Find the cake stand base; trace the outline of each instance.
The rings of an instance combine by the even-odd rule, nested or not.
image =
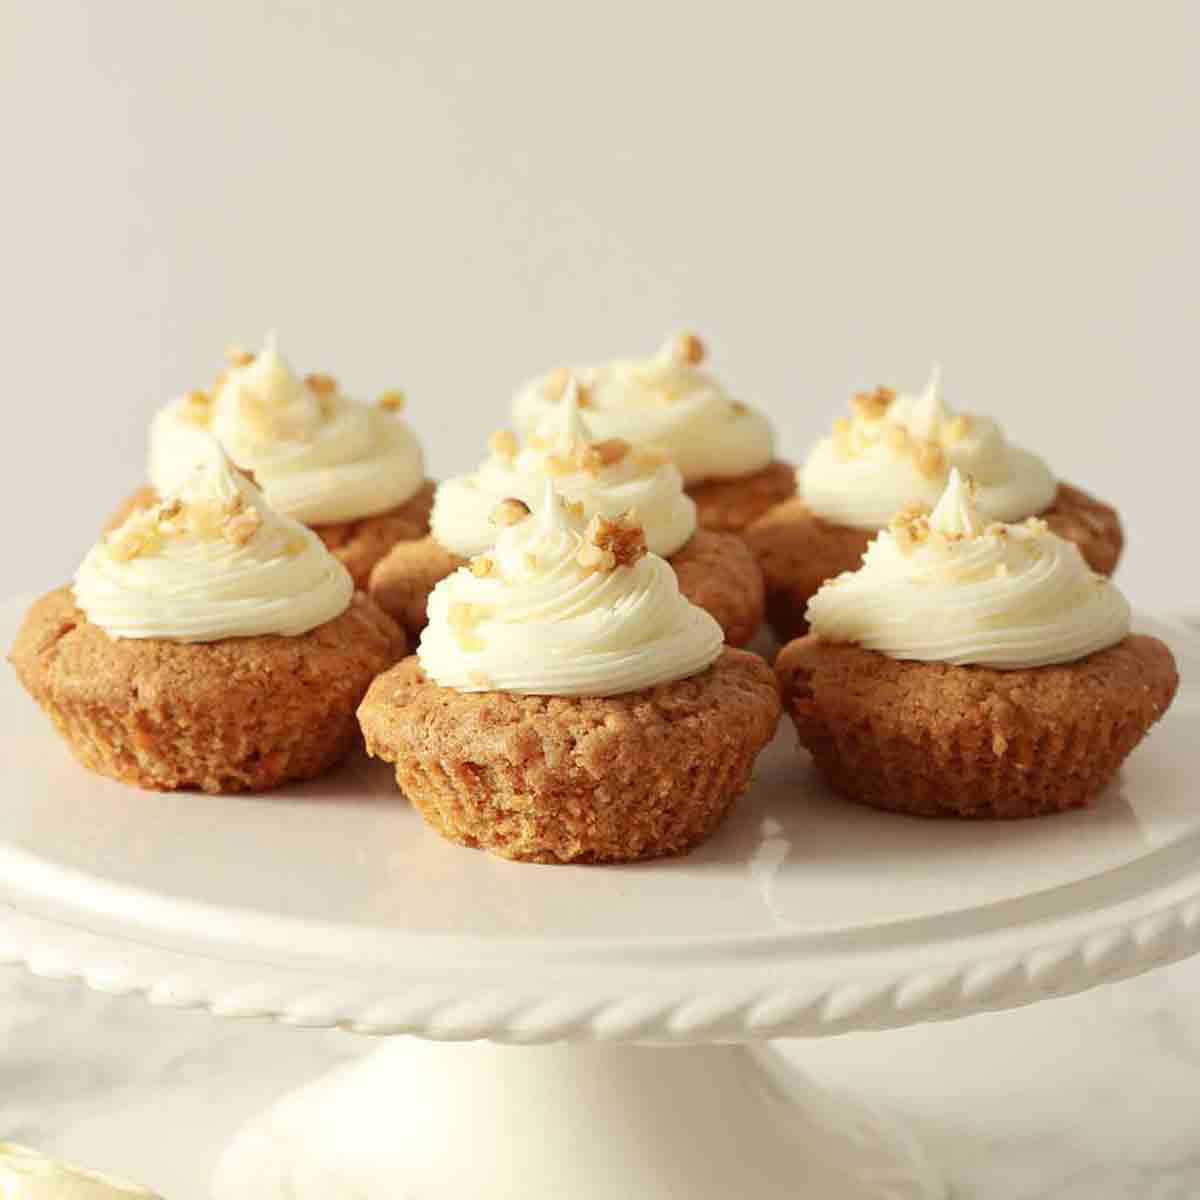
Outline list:
[[[783,1064],[773,1052],[742,1046],[653,1047],[582,1043],[535,1046],[435,1042],[396,1037],[365,1057],[286,1097],[237,1137],[217,1167],[213,1200],[611,1200],[615,1196],[660,1200],[933,1200],[947,1195],[939,1176],[909,1135],[876,1112],[833,1094]]]

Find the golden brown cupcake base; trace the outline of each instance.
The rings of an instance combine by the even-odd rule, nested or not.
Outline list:
[[[740,532],[771,508],[794,494],[797,486],[794,466],[775,459],[761,470],[752,474],[730,479],[712,480],[689,486],[684,490],[696,503],[699,528],[729,532]]]
[[[197,788],[209,792],[261,790],[317,775],[341,760],[357,740],[356,708],[372,679],[406,652],[403,634],[365,595],[356,595],[345,613],[300,637],[264,636],[195,644],[146,639],[114,639],[88,621],[66,586],[37,600],[25,618],[10,656],[23,685],[51,718],[74,755],[86,768],[139,787],[163,790]]]
[[[804,615],[809,601],[824,582],[844,572],[856,570],[875,531],[859,529],[826,521],[813,514],[798,495],[777,506],[742,533],[762,568],[766,586],[766,617],[777,637],[784,642],[804,635],[808,628]],[[1077,544],[1092,570],[1111,575],[1120,556],[1124,537],[1117,512],[1074,486],[1060,482],[1053,505],[1041,515],[1054,533]]]
[[[688,600],[711,613],[721,626],[728,644],[743,645],[757,634],[764,616],[765,594],[761,570],[743,541],[734,534],[700,530],[668,560],[678,575],[680,591]],[[368,585],[369,593],[381,608],[399,622],[415,644],[427,621],[427,600],[435,585],[469,561],[444,548],[432,535],[417,540],[398,543],[372,571]]]
[[[784,647],[776,661],[786,708],[815,763],[834,789],[848,799],[878,808],[928,817],[1025,818],[1089,804],[1169,705],[1179,683],[1170,649],[1153,637],[1135,635],[1074,663],[1008,672],[982,667],[901,661],[851,645],[828,643],[811,634]]]
[[[427,479],[416,494],[403,504],[379,514],[354,521],[310,526],[328,549],[348,568],[357,589],[366,590],[372,569],[398,543],[423,537],[428,533],[435,483]],[[159,502],[158,492],[150,485],[145,485],[123,502],[105,525],[104,533],[119,527],[131,513],[150,508]]]
[[[711,667],[695,677],[621,696],[605,698],[538,697],[503,693],[461,693],[430,682],[413,656],[376,679],[358,712],[369,753],[395,764],[398,785],[430,825],[447,839],[512,859],[551,863],[628,861],[683,853],[710,836],[749,781],[755,758],[774,733],[780,712],[777,680],[766,663],[755,654],[727,648]]]

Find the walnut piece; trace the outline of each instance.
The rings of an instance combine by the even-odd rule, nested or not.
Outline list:
[[[377,399],[376,403],[379,408],[392,413],[399,413],[407,407],[407,396],[401,389],[389,389],[381,394]]]
[[[489,437],[488,442],[489,448],[493,454],[511,463],[517,454],[519,447],[518,441],[514,433],[506,428],[493,432]]]
[[[232,343],[225,350],[225,359],[231,365],[237,367],[246,367],[256,359],[254,354]]]
[[[492,574],[495,565],[493,560],[489,557],[485,555],[481,555],[470,560],[470,569],[472,574],[479,578],[485,578]]]
[[[706,355],[706,348],[702,340],[694,332],[686,331],[677,335],[670,344],[671,356],[676,362],[697,365],[703,361]]]
[[[584,540],[577,554],[578,563],[586,569],[608,571],[620,567],[631,567],[648,553],[644,529],[632,511],[615,518],[607,518],[598,514],[592,518],[585,531]]]
[[[895,393],[893,389],[878,386],[874,391],[856,393],[851,399],[851,408],[856,417],[869,421],[876,421],[885,417],[895,398]]]
[[[490,515],[491,522],[501,528],[512,526],[526,519],[530,514],[530,508],[525,502],[517,498],[507,498],[495,506]]]

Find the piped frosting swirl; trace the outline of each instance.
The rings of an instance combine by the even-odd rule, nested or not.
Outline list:
[[[491,550],[439,583],[428,600],[429,619],[417,652],[429,679],[460,691],[505,691],[529,694],[599,697],[626,693],[691,676],[707,668],[721,652],[724,635],[715,619],[681,595],[673,568],[660,557],[646,551],[644,532],[634,519],[594,516],[585,523],[547,483],[535,516],[517,499],[499,507],[498,519],[508,522]]]
[[[734,400],[711,374],[701,369],[706,349],[695,335],[683,334],[668,341],[656,356],[642,360],[620,360],[601,365],[552,371],[529,382],[514,396],[513,413],[516,429],[527,436],[540,430],[565,395],[570,377],[578,378],[585,417],[599,439],[621,438],[634,445],[658,448],[677,465],[687,486],[707,480],[740,477],[764,469],[773,458],[774,434],[764,415]]]
[[[310,529],[273,511],[250,480],[234,468],[216,440],[206,436],[200,456],[181,485],[152,509],[136,512],[86,555],[75,576],[76,601],[90,621],[114,637],[199,642],[271,634],[298,636],[340,615],[349,606],[354,590],[351,576]]]
[[[403,504],[418,491],[424,480],[423,455],[412,431],[400,415],[400,393],[386,393],[374,407],[344,395],[330,375],[313,374],[301,379],[280,352],[272,334],[257,355],[232,349],[229,366],[211,392],[195,392],[172,401],[153,418],[150,436],[149,478],[161,496],[171,492],[187,476],[208,435],[216,436],[237,463],[253,471],[271,506],[284,515],[314,525],[364,519]]]
[[[1008,442],[997,424],[988,417],[951,411],[942,397],[940,369],[935,365],[925,390],[915,395],[897,394],[887,387],[854,396],[851,417],[835,422],[833,434],[817,443],[798,474],[800,492],[807,507],[821,519],[861,529],[879,529],[907,502],[936,504],[954,467],[976,481],[979,508],[992,520],[1013,521],[1043,512],[1053,501],[1058,483],[1040,458]]]
[[[578,385],[571,379],[563,400],[541,429],[521,447],[512,433],[505,431],[492,435],[490,454],[475,473],[445,480],[436,491],[430,526],[436,540],[454,553],[468,557],[481,552],[494,543],[498,531],[489,517],[499,500],[517,497],[532,508],[539,503],[548,480],[568,502],[581,506],[585,520],[597,515],[611,519],[633,509],[641,522],[650,551],[666,558],[676,552],[696,531],[695,503],[685,495],[679,470],[658,452],[639,449],[619,438],[597,441],[580,411]]]
[[[826,640],[855,643],[893,658],[1018,670],[1074,661],[1123,640],[1130,628],[1130,605],[1108,579],[1089,569],[1076,546],[1052,533],[1036,516],[1018,525],[989,522],[980,515],[974,488],[953,468],[946,488],[932,512],[924,505],[910,505],[871,541],[860,569],[828,581],[810,601],[806,615],[812,631]]]
[[[145,1188],[81,1167],[53,1160],[38,1151],[12,1143],[0,1143],[0,1196],[7,1200],[157,1200],[156,1194]]]

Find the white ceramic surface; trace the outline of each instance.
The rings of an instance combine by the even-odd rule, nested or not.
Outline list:
[[[756,783],[712,842],[687,858],[626,868],[556,868],[511,864],[447,844],[428,831],[378,767],[361,761],[320,783],[253,798],[143,793],[89,775],[77,767],[10,675],[0,677],[0,753],[6,763],[6,823],[0,839],[1,956],[114,991],[144,990],[152,1000],[315,1025],[348,1024],[365,1031],[528,1041],[580,1038],[695,1042],[880,1027],[1016,1004],[1081,988],[1190,953],[1200,941],[1200,814],[1194,782],[1200,733],[1198,645],[1188,632],[1156,626],[1177,648],[1186,681],[1174,707],[1096,809],[1041,821],[1002,825],[919,822],[847,806],[831,799],[795,751],[786,727],[762,760]],[[4,606],[0,640],[7,640],[22,606]]]

